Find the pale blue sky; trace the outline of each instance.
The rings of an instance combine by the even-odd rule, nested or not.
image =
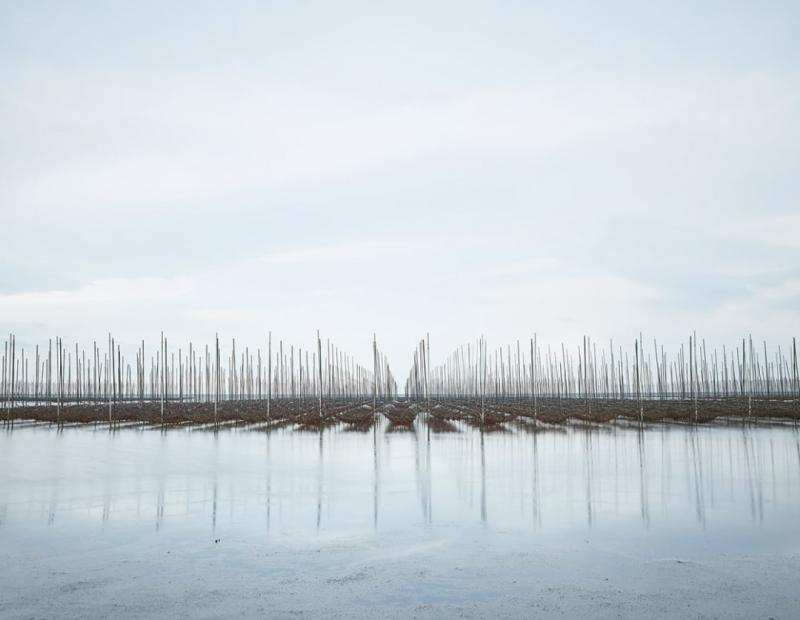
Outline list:
[[[257,344],[268,329],[300,344],[310,344],[317,327],[368,360],[374,329],[401,377],[417,339],[430,330],[436,356],[484,331],[494,345],[538,332],[544,341],[591,336],[629,341],[641,330],[672,345],[694,328],[721,345],[749,333],[775,341],[796,335],[800,311],[800,53],[800,4],[793,2],[466,3],[0,2],[0,262],[0,325],[28,343],[55,335],[84,340],[113,331],[125,342],[166,330],[175,339],[211,340],[215,331]]]

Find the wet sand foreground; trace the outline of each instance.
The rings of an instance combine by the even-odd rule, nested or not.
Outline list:
[[[253,425],[212,429],[196,425],[165,429],[143,425],[118,428],[18,423],[0,433],[0,617],[123,618],[264,616],[276,618],[482,618],[661,617],[792,618],[800,606],[800,434],[795,426],[622,425],[533,425],[519,418],[495,428],[476,426],[467,419],[421,418],[398,424],[384,418],[367,427],[341,421],[317,428]]]

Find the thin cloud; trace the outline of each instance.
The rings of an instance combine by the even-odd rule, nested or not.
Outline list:
[[[263,255],[251,260],[253,265],[298,265],[349,261],[347,262],[369,260],[407,250],[411,246],[419,246],[419,243],[390,240],[374,240],[370,241],[346,243],[322,247],[307,248],[302,250],[278,252]]]
[[[534,153],[623,134],[664,122],[730,131],[757,123],[760,130],[791,113],[798,94],[788,77],[718,80],[712,82],[656,80],[644,85],[616,82],[548,82],[511,89],[486,89],[464,94],[385,103],[354,100],[345,95],[283,87],[265,88],[228,87],[229,94],[221,94],[216,85],[160,84],[158,88],[125,80],[112,89],[123,94],[115,108],[104,97],[110,85],[97,86],[85,79],[85,91],[74,93],[74,84],[47,74],[52,90],[65,96],[39,99],[29,112],[24,103],[36,100],[41,86],[26,80],[5,95],[6,107],[15,111],[0,120],[0,128],[27,143],[35,144],[44,138],[23,128],[37,126],[43,117],[52,130],[36,156],[14,163],[14,175],[4,179],[6,197],[16,203],[44,207],[103,208],[148,208],[219,199],[231,193],[294,187],[310,181],[362,175],[391,164],[449,153]],[[73,106],[63,107],[62,99],[72,99],[83,115],[76,120]],[[720,100],[729,101],[722,119],[714,121]],[[761,108],[774,111],[769,122],[755,112]],[[752,88],[765,83],[770,88]]]

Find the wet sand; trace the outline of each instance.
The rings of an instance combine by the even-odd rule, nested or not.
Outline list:
[[[794,400],[731,398],[693,400],[689,399],[657,400],[614,399],[542,398],[535,402],[527,400],[488,401],[481,405],[478,401],[441,399],[414,404],[403,401],[391,403],[379,403],[374,414],[371,402],[357,400],[323,401],[321,412],[317,400],[275,400],[268,405],[265,400],[228,400],[219,402],[215,408],[214,402],[165,402],[163,409],[158,401],[72,404],[57,406],[53,404],[30,404],[7,409],[0,414],[4,419],[67,423],[136,423],[166,426],[224,424],[259,424],[292,422],[308,426],[325,426],[337,421],[359,423],[366,423],[382,414],[395,423],[410,425],[420,413],[429,413],[439,420],[466,420],[485,425],[498,425],[521,418],[544,424],[562,424],[580,422],[605,423],[620,419],[648,422],[708,423],[720,419],[748,422],[763,420],[800,421],[800,402]]]
[[[392,433],[388,420],[362,431],[344,423],[299,433],[292,428],[232,427],[213,432],[199,426],[162,429],[139,425],[112,430],[104,426],[17,425],[0,433],[0,617],[123,618],[262,616],[281,618],[622,617],[793,618],[800,607],[800,529],[800,435],[794,426],[710,426],[650,424],[643,429],[618,425],[538,427],[518,418],[499,432],[470,426],[467,420],[429,420]]]

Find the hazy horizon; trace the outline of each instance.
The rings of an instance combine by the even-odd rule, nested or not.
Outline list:
[[[161,329],[175,342],[212,342],[214,334],[265,349],[267,332],[299,346],[312,345],[316,329],[367,364],[374,331],[401,385],[417,341],[430,332],[434,364],[483,332],[493,347],[538,334],[541,342],[578,342],[583,334],[629,346],[640,331],[674,349],[694,329],[714,345],[732,344],[748,333],[773,345],[791,343],[800,315],[800,214],[795,203],[800,185],[800,56],[795,33],[800,7],[794,3],[670,3],[667,7],[623,2],[608,5],[416,3],[378,7],[370,3],[268,5],[260,3],[6,3],[0,5],[0,205],[5,232],[0,243],[0,325],[23,345],[59,335],[69,342],[114,337],[132,347],[143,337],[156,346]]]

